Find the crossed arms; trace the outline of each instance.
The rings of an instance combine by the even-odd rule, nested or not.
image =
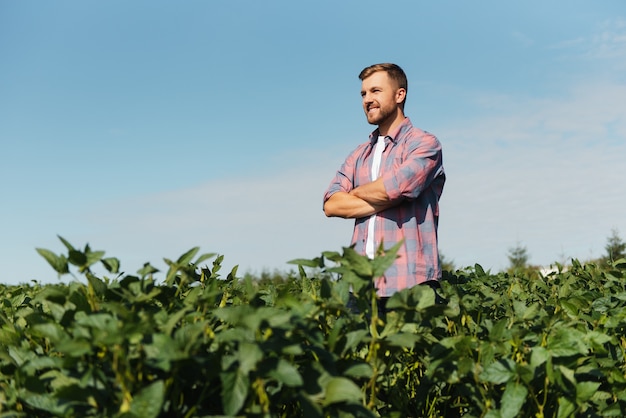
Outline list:
[[[356,218],[366,217],[403,203],[406,200],[417,199],[425,189],[429,187],[436,178],[441,177],[441,188],[445,177],[442,165],[441,146],[433,135],[418,131],[422,133],[409,141],[402,141],[402,146],[386,158],[392,161],[402,160],[399,166],[391,165],[386,169],[381,167],[382,174],[377,180],[367,183],[367,173],[361,172],[359,177],[356,169],[358,157],[362,154],[364,145],[356,149],[345,161],[338,171],[325,194],[325,201],[323,207],[325,215],[329,217]],[[352,186],[360,179],[362,184],[356,188]]]
[[[393,205],[388,196],[381,177],[373,182],[356,187],[349,192],[340,191],[333,194],[324,204],[324,212],[327,217],[358,218],[365,217],[372,215],[390,207]]]

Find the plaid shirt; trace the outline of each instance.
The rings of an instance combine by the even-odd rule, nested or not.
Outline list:
[[[375,284],[379,296],[387,297],[400,290],[431,280],[440,279],[441,273],[437,242],[437,232],[439,213],[439,201],[445,181],[441,145],[436,137],[413,126],[407,117],[396,130],[386,137],[380,172],[389,199],[397,204],[376,214],[375,249],[383,242],[385,248],[389,248],[403,239],[405,244],[400,248],[396,261]],[[357,186],[371,182],[371,169],[373,158],[373,151],[378,135],[377,129],[370,136],[370,140],[356,148],[347,158],[333,179],[324,196],[324,202],[337,191],[349,192]],[[357,252],[364,255],[367,238],[369,217],[356,218],[352,242]]]

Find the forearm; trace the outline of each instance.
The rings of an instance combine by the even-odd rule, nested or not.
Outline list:
[[[380,205],[370,203],[350,193],[342,192],[337,192],[330,197],[324,204],[324,212],[326,216],[331,217],[354,218],[358,218],[370,216],[385,208]]]
[[[349,194],[357,197],[372,205],[387,207],[391,204],[381,177],[377,180],[354,188]]]

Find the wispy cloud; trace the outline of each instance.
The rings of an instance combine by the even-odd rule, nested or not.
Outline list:
[[[626,58],[626,19],[622,18],[617,18],[603,22],[601,31],[592,38],[590,43],[589,54],[590,57],[603,59]]]
[[[532,262],[546,264],[566,256],[585,259],[602,254],[605,238],[613,227],[626,231],[623,210],[626,198],[619,190],[619,173],[626,173],[626,145],[623,141],[626,131],[626,117],[623,100],[626,95],[626,85],[594,82],[572,87],[566,96],[558,97],[528,98],[496,96],[492,99],[485,95],[480,101],[486,107],[483,116],[463,125],[454,125],[440,133],[444,141],[446,165],[449,177],[442,201],[441,244],[448,256],[465,265],[481,262],[496,268],[506,266],[506,251],[518,241],[528,246]]]
[[[193,246],[198,245],[206,252],[216,252],[225,256],[224,266],[229,269],[238,264],[242,270],[289,269],[286,261],[296,258],[312,258],[327,250],[339,250],[341,246],[348,245],[351,233],[351,221],[324,218],[322,210],[322,195],[336,168],[328,162],[335,159],[326,155],[320,164],[296,166],[289,155],[283,155],[285,171],[276,175],[262,174],[254,178],[227,178],[212,180],[196,186],[119,202],[89,214],[87,222],[98,223],[102,231],[108,231],[99,238],[101,244],[117,253],[131,255],[130,264],[137,266],[146,261],[159,262],[154,256],[175,257]]]
[[[616,139],[612,132],[617,135],[626,133],[626,122],[624,98],[626,94],[626,85],[607,81],[591,81],[587,83],[573,86],[562,96],[524,97],[485,93],[477,96],[473,103],[482,110],[483,116],[448,132],[454,137],[463,136],[465,132],[480,132],[481,140],[503,141],[511,145],[526,147],[531,144],[540,144],[545,147],[560,146],[562,141],[575,142],[602,142]]]
[[[569,59],[581,58],[588,61],[601,60],[605,66],[610,61],[613,69],[622,69],[626,68],[626,19],[618,17],[613,19],[607,20],[599,24],[595,32],[585,36],[564,40],[549,47],[560,52]]]
[[[519,31],[513,31],[511,34],[514,40],[524,47],[529,47],[535,44],[535,42],[531,37],[526,34]]]

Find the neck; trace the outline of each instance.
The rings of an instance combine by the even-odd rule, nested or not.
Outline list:
[[[380,123],[378,126],[379,135],[386,136],[401,124],[405,120],[405,116],[402,110],[398,109],[396,113]]]

